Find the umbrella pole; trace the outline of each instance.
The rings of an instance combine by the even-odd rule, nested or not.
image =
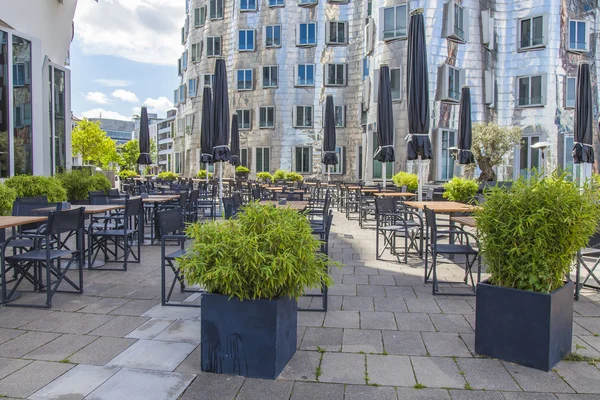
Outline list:
[[[223,176],[223,163],[224,162],[220,161],[219,176],[219,202],[221,213],[223,213],[222,201],[223,195],[223,182],[222,184]]]
[[[386,179],[387,173],[386,168],[387,170],[387,164],[386,162],[382,162],[382,167],[383,185],[383,189],[386,189]]]
[[[329,165],[327,165],[328,181],[329,184],[330,182],[331,166]]]
[[[422,159],[420,154],[418,157],[418,201],[422,201],[422,176]]]

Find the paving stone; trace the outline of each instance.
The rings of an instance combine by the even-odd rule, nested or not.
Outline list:
[[[0,358],[0,379],[1,379],[24,367],[33,361],[18,359]]]
[[[373,297],[353,296],[344,296],[343,298],[342,309],[345,311],[374,311],[374,306]]]
[[[577,301],[579,302],[574,302],[573,306],[575,313],[580,314],[578,315],[585,316],[600,317],[600,306],[592,302],[586,301]]]
[[[103,366],[134,343],[137,340],[131,339],[116,338],[106,337],[101,337],[96,340],[73,355],[68,358],[73,363]]]
[[[158,318],[175,320],[180,319],[196,320],[200,317],[201,313],[201,309],[197,307],[186,307],[166,306],[158,305],[149,310],[142,315],[143,317]]]
[[[155,306],[157,302],[153,300],[132,300],[124,305],[113,310],[108,314],[115,315],[119,315],[140,316]]]
[[[503,392],[503,397],[504,395],[505,400],[555,400],[558,398],[554,394],[548,393],[533,393],[511,392]]]
[[[140,326],[136,329],[125,336],[126,338],[139,339],[145,339],[149,340],[154,338],[174,322],[171,320],[157,319],[151,319],[145,323]]]
[[[408,311],[404,299],[400,298],[384,297],[375,297],[374,300],[375,306],[375,310],[380,312],[385,311],[398,312],[402,312],[406,313]]]
[[[328,296],[328,311],[338,311],[342,309],[343,296],[329,295]]]
[[[154,338],[155,340],[159,340],[177,342],[181,342],[199,344],[201,336],[200,329],[200,321],[178,320],[180,321],[176,321]]]
[[[119,371],[115,368],[82,365],[78,365],[57,379],[47,385],[32,395],[29,399],[36,400],[47,400],[61,399],[78,400],[82,399]]]
[[[462,314],[430,314],[430,317],[437,331],[442,332],[457,332],[472,333],[474,330]]]
[[[428,387],[437,388],[454,388],[463,389],[466,382],[462,375],[456,363],[452,358],[442,357],[411,357],[412,364],[418,383],[422,384]]]
[[[90,332],[90,335],[119,337],[124,337],[144,323],[149,320],[149,318],[128,316],[116,316],[115,318],[103,325]]]
[[[294,383],[290,381],[279,381],[256,379],[247,379],[243,384],[235,400],[262,400],[266,399],[273,400],[288,400],[290,397]]]
[[[378,312],[360,311],[360,325],[361,329],[376,329],[393,330],[397,330],[397,326],[395,320],[393,312]]]
[[[584,328],[592,334],[600,334],[600,317],[578,317],[574,316],[574,321],[582,327]]]
[[[23,312],[23,309],[19,308],[10,308],[0,308],[0,328],[15,329],[27,324],[35,320],[43,317],[51,313],[51,311],[45,310],[31,309],[27,309],[27,312]]]
[[[560,400],[598,400],[600,396],[593,394],[568,394],[558,393],[554,395]]]
[[[50,342],[27,354],[22,358],[49,361],[60,361],[66,359],[72,354],[78,351],[92,342],[97,338],[93,336],[65,334]]]
[[[344,284],[355,284],[353,285],[360,284],[368,284],[369,282],[369,276],[367,275],[342,275],[342,280]]]
[[[473,333],[459,333],[459,336],[463,341],[464,342],[471,353],[471,354],[476,355],[475,348],[475,334]]]
[[[421,389],[417,389],[405,387],[397,387],[398,398],[402,400],[450,400],[450,396],[447,390],[437,389],[431,389],[425,388]]]
[[[140,286],[130,285],[125,285],[115,284],[117,285],[112,285],[110,289],[106,290],[105,292],[99,293],[99,296],[107,298],[115,297],[117,298],[124,297],[128,294],[140,289]]]
[[[385,291],[384,286],[362,285],[356,285],[357,291],[357,295],[359,296],[380,297],[384,297],[385,295]]]
[[[308,327],[297,327],[296,344],[296,348],[299,349],[305,332],[307,328]]]
[[[321,355],[320,353],[313,351],[297,351],[281,373],[279,379],[285,380],[308,381],[316,381],[316,370],[320,363]]]
[[[65,324],[60,326],[55,329],[55,332],[60,333],[83,334],[87,334],[93,330],[103,325],[116,317],[111,315],[97,314],[83,314],[75,313],[80,316],[71,320]]]
[[[377,268],[373,267],[358,267],[358,266],[354,268],[354,274],[357,275],[375,275],[377,272]]]
[[[56,363],[41,361],[34,361],[1,380],[0,381],[0,395],[22,398],[26,398],[69,370],[75,365],[69,364]]]
[[[467,357],[471,357],[471,354],[459,335],[455,333],[431,332],[422,332],[421,334],[427,350],[431,356],[446,356]]]
[[[159,298],[160,294],[160,286],[145,286],[135,291],[130,293],[125,296],[127,298],[145,300],[149,300]]]
[[[31,331],[35,331],[52,332],[64,325],[69,323],[74,320],[78,319],[83,314],[68,312],[51,312],[45,316],[29,323],[21,327],[20,329]]]
[[[600,336],[596,336],[589,335],[585,336],[579,336],[584,342],[592,348],[597,351],[600,351]],[[0,335],[1,337],[1,332]]]
[[[319,381],[324,382],[338,383],[357,384],[365,384],[365,356],[360,354],[328,353],[324,353],[321,365],[322,374],[319,378]]]
[[[338,384],[323,383],[303,382],[295,382],[290,400],[304,400],[327,399],[333,400],[338,399],[344,399],[344,385]]]
[[[201,368],[201,347],[197,346],[175,370],[175,372],[179,372],[193,374],[198,374],[202,373]]]
[[[556,372],[552,371],[546,372],[506,362],[503,362],[504,366],[525,392],[546,392],[557,393],[559,392],[572,393],[573,391]]]
[[[503,395],[499,392],[486,391],[472,390],[450,390],[449,392],[453,400],[504,400]]]
[[[95,390],[85,400],[104,400],[108,399],[115,400],[177,400],[194,378],[194,376],[189,374],[174,373],[154,371],[130,370],[125,369],[118,372]]]
[[[333,295],[347,295],[356,296],[357,294],[357,285],[351,284],[335,284],[328,289],[328,292]]]
[[[435,300],[431,299],[422,299],[405,299],[406,304],[409,312],[416,312],[437,313],[441,313],[441,310]]]
[[[146,369],[160,371],[172,371],[197,347],[193,344],[187,343],[178,343],[158,341],[139,340],[108,363],[107,366],[115,366],[120,367]]]
[[[57,311],[70,312],[74,312],[82,309],[87,306],[92,304],[100,300],[102,298],[98,297],[89,295],[67,296],[60,296],[58,295],[52,298],[52,310]],[[86,290],[84,289],[84,293],[88,294]]]
[[[192,383],[181,397],[180,400],[214,400],[218,399],[227,400],[233,400],[246,378],[239,376],[222,375],[210,373],[199,373]]]
[[[419,332],[401,331],[389,331],[385,330],[381,332],[383,336],[384,349],[387,353],[397,355],[426,355],[427,353],[421,336]]]
[[[346,385],[345,395],[344,399],[347,400],[396,400],[398,399],[395,388],[391,387],[382,387],[350,385]]]
[[[22,330],[10,329],[0,328],[0,344],[4,343],[21,335],[25,333],[26,332]]]
[[[32,331],[19,336],[0,345],[0,356],[12,358],[19,358],[44,345],[59,337],[61,335],[54,333],[38,332]]]
[[[410,275],[399,275],[394,277],[397,286],[418,286],[422,287],[423,285],[423,276],[420,275],[422,271],[419,271],[419,275],[418,276],[414,275],[408,276]]]
[[[515,381],[499,360],[491,359],[477,359],[459,358],[457,361],[459,367],[465,374],[465,378],[472,388],[476,389],[495,390],[520,391],[521,390]]]
[[[400,299],[416,299],[417,297],[412,287],[408,286],[404,287],[397,287],[385,286],[384,289],[387,297],[390,297]]]
[[[597,394],[600,393],[600,371],[596,366],[583,362],[571,362],[561,361],[556,366],[557,373],[564,378],[569,385],[578,393],[593,393]]]
[[[354,329],[344,329],[342,351],[354,353],[360,352],[369,353],[383,353],[383,344],[381,331],[376,330]]]
[[[584,328],[580,325],[574,322],[573,325],[573,335],[586,336],[592,334],[590,331]]]
[[[367,282],[371,285],[379,285],[392,286],[396,286],[396,283],[394,279],[394,276],[390,275],[369,275],[368,277],[369,282]]]
[[[301,344],[300,349],[305,350],[315,350],[319,347],[328,351],[341,351],[343,336],[343,329],[339,328],[325,328],[307,327]]]
[[[440,299],[436,301],[441,310],[446,314],[473,314],[474,310],[472,306],[465,300],[448,300]]]
[[[303,312],[298,312],[298,326],[309,326],[318,327],[322,326],[326,314],[318,312],[309,312],[305,311]]]
[[[400,313],[396,312],[395,317],[398,329],[406,331],[429,331],[434,332],[435,330],[434,326],[431,320],[429,315],[424,313]]]
[[[367,370],[369,378],[369,383],[390,386],[412,386],[416,384],[414,375],[410,360],[408,356],[386,355],[367,355]]]
[[[359,311],[331,311],[326,313],[325,320],[323,324],[324,327],[343,328],[360,328],[359,319]]]
[[[86,313],[103,314],[107,314],[112,311],[122,306],[130,301],[129,299],[111,298],[102,298],[102,299],[81,309],[80,312]]]

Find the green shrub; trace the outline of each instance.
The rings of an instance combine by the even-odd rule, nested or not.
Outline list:
[[[173,181],[177,179],[178,177],[178,175],[172,172],[168,171],[164,172],[162,172],[158,174],[157,178],[161,180]]]
[[[589,236],[596,231],[600,217],[600,208],[597,193],[587,188],[581,193],[575,183],[567,181],[564,174],[547,180],[535,176],[528,180],[522,178],[515,182],[510,189],[493,188],[486,193],[486,200],[481,211],[476,214],[477,227],[480,233],[481,251],[491,274],[490,283],[500,286],[537,292],[549,293],[563,286],[564,280],[568,274],[577,251],[587,244]]]
[[[457,177],[453,177],[449,182],[447,182],[443,185],[445,190],[442,197],[451,201],[460,202],[471,202],[476,195],[479,188],[478,183],[474,180],[465,179]]]
[[[62,186],[59,180],[53,177],[22,175],[18,175],[5,180],[5,186],[12,188],[16,191],[17,197],[47,196],[49,202],[62,202],[67,200],[67,192]]]
[[[188,226],[186,233],[193,240],[188,253],[178,261],[189,283],[201,285],[209,292],[238,298],[242,300],[255,299],[270,299],[287,296],[297,298],[304,293],[305,288],[320,288],[323,281],[328,285],[333,283],[327,272],[329,258],[318,251],[322,243],[313,237],[310,225],[305,215],[293,210],[250,203],[236,219],[217,222],[198,223]]]
[[[250,169],[244,166],[241,165],[237,167],[236,170],[237,173],[250,173]]]
[[[392,177],[393,181],[397,187],[407,186],[407,190],[413,192],[418,189],[418,178],[416,174],[412,174],[405,172],[399,172]]]
[[[257,178],[262,181],[265,182],[269,179],[269,180],[273,180],[273,176],[268,172],[261,172],[257,173]]]
[[[131,178],[137,177],[138,175],[138,173],[134,171],[124,169],[126,170],[121,170],[118,174],[118,175],[121,180],[125,180]]]
[[[203,169],[200,170],[199,170],[197,174],[197,178],[203,179],[207,179],[206,178],[207,171]],[[208,175],[209,179],[213,177],[213,173],[208,172]]]
[[[284,180],[286,179],[287,171],[283,170],[277,170],[272,176],[272,180],[277,181]]]
[[[303,180],[303,176],[301,174],[294,172],[288,172],[287,174],[286,172],[285,180],[288,181],[296,182],[297,181],[301,181]]]
[[[87,170],[74,170],[72,171],[57,175],[57,177],[63,187],[66,191],[68,200],[72,201],[87,200],[89,191],[104,191],[106,194],[112,187],[110,182],[104,175],[100,174],[91,175]]]
[[[0,215],[5,216],[11,215],[13,204],[17,196],[17,192],[12,188],[5,185],[0,182]]]

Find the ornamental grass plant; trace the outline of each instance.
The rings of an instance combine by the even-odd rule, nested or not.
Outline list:
[[[187,280],[191,284],[199,284],[209,292],[245,300],[287,297],[297,298],[303,295],[305,288],[320,288],[323,281],[328,286],[333,283],[327,272],[330,261],[328,257],[318,252],[321,242],[314,237],[309,223],[305,215],[293,210],[250,203],[237,218],[219,222],[198,223],[188,226],[186,233],[193,241],[187,254],[178,260]]]
[[[400,172],[391,177],[395,185],[400,188],[403,186],[407,186],[407,190],[413,192],[418,189],[418,179],[417,175],[405,172]]]
[[[103,174],[96,174],[92,175],[89,171],[83,170],[74,170],[72,171],[58,174],[57,177],[63,187],[67,192],[67,198],[71,201],[76,201],[87,200],[90,191],[102,191],[106,193],[112,188],[110,181]]]
[[[460,178],[458,177],[454,177],[443,185],[445,191],[442,197],[451,201],[468,203],[472,201],[476,195],[479,187],[478,183],[474,180]]]
[[[67,193],[57,178],[53,177],[22,175],[17,175],[10,178],[6,179],[4,183],[6,186],[15,190],[17,197],[21,198],[25,197],[46,196],[49,202],[62,202],[67,200]]]

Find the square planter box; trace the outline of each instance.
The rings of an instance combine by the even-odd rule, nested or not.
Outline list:
[[[572,282],[567,283],[562,287],[551,293],[547,294],[494,286],[484,281],[477,285],[476,304],[475,350],[478,354],[492,357],[545,371],[551,370],[563,357],[571,352],[573,315],[573,302],[574,286]]]
[[[201,329],[201,371],[223,374],[240,375],[253,378],[276,379],[295,353],[297,344],[297,303],[295,299],[283,298],[268,300],[246,300],[242,302],[235,298],[229,300],[228,296],[213,294],[204,294],[202,298]]]

